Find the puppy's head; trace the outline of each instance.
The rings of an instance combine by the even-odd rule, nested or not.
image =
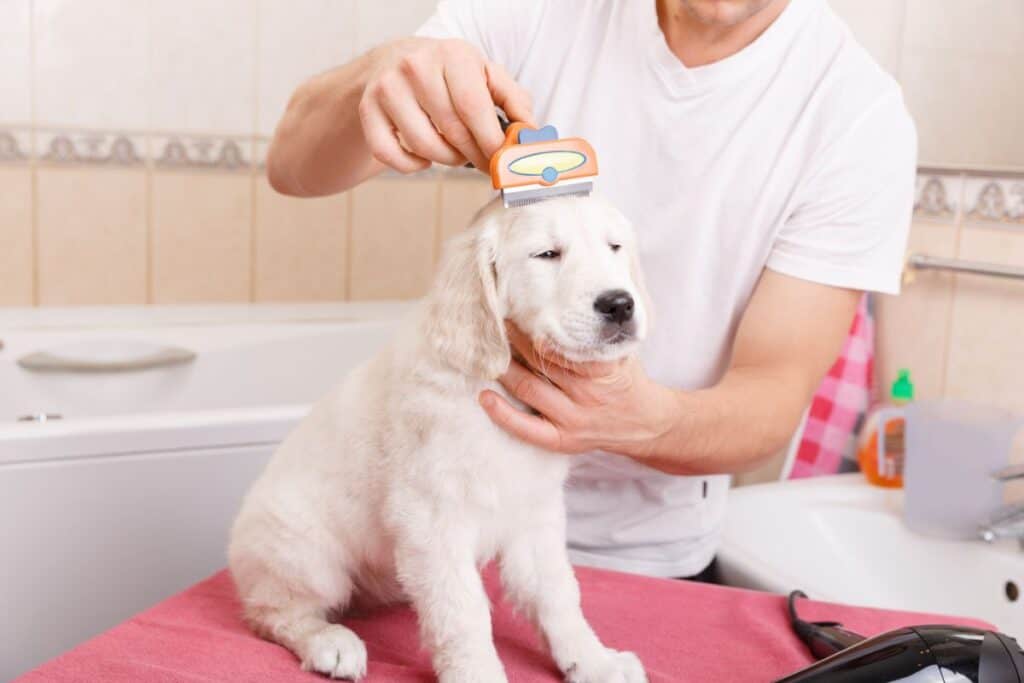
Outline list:
[[[491,378],[499,376],[509,364],[510,352],[503,321],[507,318],[533,339],[535,346],[553,351],[573,361],[612,360],[632,353],[646,334],[650,318],[650,306],[637,263],[634,233],[625,217],[602,198],[594,197],[553,199],[519,208],[505,209],[497,199],[478,213],[470,229],[449,242],[446,258],[428,300],[428,335],[432,346],[442,360],[468,375]]]

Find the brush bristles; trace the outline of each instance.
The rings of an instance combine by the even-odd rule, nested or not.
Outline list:
[[[591,194],[593,187],[593,183],[589,181],[584,181],[544,187],[520,189],[516,188],[502,190],[503,203],[506,208],[516,208],[559,197],[574,196],[583,197]]]

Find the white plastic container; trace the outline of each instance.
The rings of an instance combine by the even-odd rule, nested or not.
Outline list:
[[[906,421],[906,456],[904,476],[905,499],[904,520],[910,530],[931,536],[965,540],[978,538],[980,530],[1001,503],[1001,484],[992,475],[1008,463],[1015,436],[1024,426],[1024,418],[990,408],[961,401],[944,400],[919,402],[902,407],[885,409],[878,414],[879,429],[884,431],[887,421],[900,418]]]

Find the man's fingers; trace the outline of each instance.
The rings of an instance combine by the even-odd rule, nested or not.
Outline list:
[[[382,109],[397,129],[404,146],[416,156],[447,165],[457,165],[462,163],[462,155],[443,139],[419,104],[411,86],[403,81],[397,81],[380,92],[380,101]]]
[[[485,72],[489,89],[494,103],[501,107],[508,116],[510,121],[520,121],[532,126],[536,126],[532,109],[532,103],[528,92],[515,81],[505,68],[489,61],[485,66]]]
[[[499,378],[500,383],[514,396],[527,405],[552,419],[564,416],[575,407],[561,390],[532,372],[516,361],[512,361],[506,373]]]
[[[457,114],[469,130],[476,144],[480,149],[484,158],[479,161],[490,163],[489,159],[502,144],[504,137],[494,109],[494,105],[482,64],[466,61],[448,63],[445,68],[445,78],[452,101]],[[479,168],[488,168],[486,164]]]
[[[517,327],[510,323],[507,327],[509,342],[529,366],[542,373],[560,386],[564,386],[564,380],[582,377],[594,379],[615,374],[622,361],[597,361],[579,362],[570,360],[543,344],[537,344]]]
[[[359,106],[359,115],[365,139],[374,157],[382,163],[402,173],[413,173],[429,166],[430,162],[409,152],[402,147],[396,134],[392,123],[380,105],[373,96],[364,96]]]
[[[488,165],[478,166],[487,160],[477,145],[470,131],[461,120],[455,109],[442,72],[438,71],[410,73],[410,77],[419,102],[434,125],[449,145],[453,147],[466,159],[473,162],[479,169],[486,170]]]
[[[549,421],[541,417],[527,414],[515,408],[504,398],[495,392],[486,389],[479,395],[479,402],[492,421],[514,437],[547,450],[556,451],[561,448],[561,440],[558,429]]]

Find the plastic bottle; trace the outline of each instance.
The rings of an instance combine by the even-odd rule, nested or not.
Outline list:
[[[869,417],[862,434],[858,455],[859,466],[870,484],[887,488],[902,488],[905,447],[905,420],[895,418],[887,423],[885,431],[885,462],[879,471],[877,411]],[[908,369],[900,369],[897,378],[892,384],[890,394],[890,404],[898,406],[911,402],[914,397],[914,387]]]

